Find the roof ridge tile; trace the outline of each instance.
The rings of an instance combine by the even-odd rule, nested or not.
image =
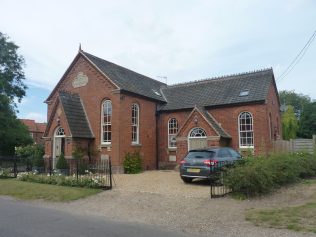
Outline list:
[[[252,75],[258,73],[271,71],[273,69],[271,68],[264,68],[262,69],[239,73],[225,75],[221,76],[217,76],[208,78],[191,81],[187,82],[183,82],[170,85],[162,89],[165,89],[177,87],[193,85],[198,84],[211,82],[221,80],[230,80],[235,79],[242,76]]]

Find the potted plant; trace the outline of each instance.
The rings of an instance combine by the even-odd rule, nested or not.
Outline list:
[[[60,174],[65,175],[69,175],[69,166],[65,158],[63,152],[59,157],[56,165],[56,169],[58,170]]]

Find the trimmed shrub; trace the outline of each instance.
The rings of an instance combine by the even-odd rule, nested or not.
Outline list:
[[[270,192],[274,189],[284,185],[296,182],[301,178],[306,178],[316,176],[316,157],[312,155],[303,153],[296,153],[294,154],[275,154],[268,158],[260,157],[249,157],[238,163],[232,168],[226,170],[225,181],[224,179],[225,185],[229,186],[234,192],[241,193],[249,197]]]
[[[140,173],[142,170],[142,161],[141,156],[139,151],[135,151],[134,153],[129,153],[129,152],[125,154],[125,159],[123,163],[124,168],[124,172],[127,174],[133,174]]]
[[[65,158],[63,152],[59,157],[57,162],[56,164],[56,168],[62,170],[69,169],[69,166]]]

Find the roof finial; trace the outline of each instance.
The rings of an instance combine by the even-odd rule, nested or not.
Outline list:
[[[81,43],[79,43],[79,51],[82,51],[81,47]]]

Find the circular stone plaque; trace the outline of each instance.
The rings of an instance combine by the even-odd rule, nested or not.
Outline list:
[[[84,72],[79,72],[75,78],[72,83],[73,87],[76,88],[84,86],[88,83],[88,76],[83,73]]]

